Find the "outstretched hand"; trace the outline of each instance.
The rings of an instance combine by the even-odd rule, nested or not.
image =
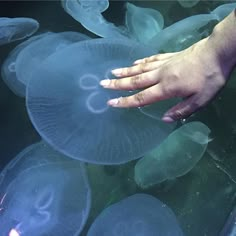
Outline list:
[[[121,108],[130,107],[139,107],[163,100],[175,97],[185,98],[184,100],[173,107],[164,114],[162,120],[166,122],[170,122],[187,117],[208,103],[224,85],[231,70],[225,67],[219,56],[206,38],[186,49],[180,52],[172,53],[159,54],[146,58],[135,61],[132,67],[115,69],[111,72],[119,79],[103,80],[99,83],[105,88],[120,90],[130,90],[143,89],[143,90],[131,96],[112,99],[108,101],[108,105]]]

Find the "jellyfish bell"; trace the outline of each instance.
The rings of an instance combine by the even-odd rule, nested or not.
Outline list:
[[[37,31],[39,27],[39,23],[35,20],[31,18],[22,18],[24,17],[14,18],[0,17],[0,45],[6,44],[14,41],[23,39],[30,36]]]
[[[167,124],[152,118],[140,112],[138,108],[122,109],[113,108],[107,106],[107,100],[111,98],[130,95],[131,93],[127,91],[118,91],[106,89],[100,86],[94,86],[93,82],[101,81],[112,69],[131,65],[136,59],[149,56],[155,53],[150,49],[129,40],[93,39],[73,44],[62,51],[54,54],[45,60],[44,62],[35,72],[27,87],[27,109],[31,120],[35,127],[42,137],[56,149],[73,158],[93,163],[106,164],[118,164],[127,162],[138,158],[161,142],[172,131],[176,124]],[[88,78],[90,86],[87,86],[85,80],[80,78]],[[83,85],[81,88],[81,80]]]
[[[154,236],[158,235],[163,236],[169,235],[176,236],[182,236],[184,235],[178,223],[175,215],[171,209],[166,205],[153,196],[146,194],[136,194],[121,200],[121,201],[110,206],[104,210],[102,212],[95,220],[90,228],[88,232],[88,236],[95,236],[99,235],[108,236],[119,236],[117,235],[128,236],[132,235],[139,236]]]
[[[80,233],[87,219],[90,207],[91,200],[90,189],[83,164],[72,159],[64,157],[42,142],[29,147],[24,150],[5,167],[0,176],[0,207],[3,211],[0,211],[0,221],[1,235],[7,236],[12,235],[33,235],[37,236],[44,235],[76,235]]]
[[[32,37],[18,45],[12,50],[5,60],[1,68],[1,75],[3,80],[11,91],[16,95],[21,97],[25,97],[26,88],[25,84],[18,79],[16,73],[16,62],[17,58],[22,51],[26,47],[33,42],[47,35],[52,34],[51,32],[47,32],[47,33],[40,34]]]
[[[69,45],[76,42],[89,39],[89,37],[83,34],[76,32],[62,32],[60,33],[55,33],[47,34],[42,37],[38,40],[31,43],[21,51],[19,55],[16,60],[16,74],[19,81],[27,86],[28,82],[31,78],[32,74],[35,70],[47,57],[56,52],[62,50]]]

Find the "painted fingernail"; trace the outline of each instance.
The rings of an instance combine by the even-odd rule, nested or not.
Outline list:
[[[167,123],[170,123],[175,121],[170,117],[168,116],[165,116],[162,118],[162,122],[163,121]]]
[[[106,80],[101,80],[100,83],[101,86],[105,87],[109,86],[109,85],[111,81],[108,79],[104,79]]]
[[[112,99],[108,101],[108,105],[116,107],[114,106],[117,106],[119,103],[119,98],[114,98],[116,99]]]
[[[119,69],[115,69],[111,71],[112,73],[113,74],[117,76],[121,75],[122,74],[122,70],[120,67]]]

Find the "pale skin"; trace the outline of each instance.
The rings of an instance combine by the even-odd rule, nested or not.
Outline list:
[[[182,51],[174,53],[157,54],[150,57],[141,59],[134,62],[133,66],[125,68],[114,69],[112,72],[118,79],[108,80],[103,80],[99,83],[105,88],[120,90],[132,90],[141,89],[141,91],[131,96],[112,99],[108,101],[108,105],[121,108],[135,107],[139,107],[151,104],[163,100],[175,97],[183,98],[184,100],[176,105],[166,112],[162,118],[163,122],[171,122],[188,117],[199,109],[205,106],[224,86],[232,70],[236,64],[236,15],[235,10],[217,25],[210,36],[200,41],[188,48]]]

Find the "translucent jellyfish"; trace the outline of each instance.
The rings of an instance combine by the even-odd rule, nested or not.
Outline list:
[[[25,97],[26,88],[24,84],[19,80],[18,79],[16,75],[16,60],[21,51],[27,46],[34,41],[39,39],[42,37],[44,37],[49,34],[54,34],[49,32],[48,33],[44,33],[39,35],[34,36],[25,41],[20,44],[12,51],[10,53],[4,62],[2,66],[1,71],[2,78],[3,80],[12,91],[14,93],[18,96],[23,97]]]
[[[107,0],[98,1],[96,0],[76,0],[78,1],[72,0],[62,0],[62,5],[65,11],[70,15],[76,20],[82,24],[86,29],[95,34],[102,37],[123,38],[127,38],[128,34],[125,28],[115,26],[114,24],[109,22],[105,19],[101,13],[106,10],[109,6],[109,1]]]
[[[214,17],[219,21],[223,20],[223,19],[231,13],[236,7],[236,3],[229,3],[221,5],[214,9],[211,13],[213,16]]]
[[[37,31],[39,27],[39,23],[35,20],[30,18],[12,18],[0,17],[0,45],[6,44],[14,41],[23,39],[30,36]]]
[[[1,235],[6,236],[18,235],[22,236],[35,235],[33,236],[50,235],[56,235],[60,236],[71,235],[78,235],[82,229],[87,219],[90,207],[91,198],[90,193],[90,189],[83,164],[77,161],[63,157],[55,151],[45,144],[39,143],[27,148],[20,153],[3,171],[0,176],[0,221]]]
[[[190,8],[196,5],[200,0],[178,0],[179,4],[183,7],[186,8]]]
[[[96,236],[100,235],[105,236],[129,236],[133,235],[138,236],[182,236],[184,235],[178,223],[175,215],[171,209],[166,205],[153,196],[145,194],[135,194],[117,203],[110,206],[103,211],[95,220],[88,232],[88,236]]]
[[[84,40],[91,39],[87,36],[76,32],[63,32],[61,33],[55,33],[47,34],[43,37],[38,40],[31,43],[21,51],[16,60],[16,73],[17,77],[23,84],[27,85],[27,84],[36,68],[49,56],[57,51],[59,51],[71,44],[77,42]]]
[[[208,35],[210,33],[208,29],[204,30],[200,30],[210,22],[216,20],[214,15],[208,14],[200,14],[188,17],[171,25],[158,33],[149,41],[149,45],[151,45],[158,51],[162,50],[166,52],[170,52],[179,51],[184,49],[190,46],[200,40],[204,36]]]
[[[127,2],[126,7],[127,8],[126,15],[126,25],[133,38],[137,39],[139,42],[146,43],[152,38],[159,32],[161,31],[164,25],[164,21],[163,17],[159,11],[150,8],[146,8],[138,7],[133,4]]]
[[[140,112],[138,108],[120,109],[108,107],[107,100],[111,98],[132,95],[127,91],[117,91],[105,89],[99,86],[99,81],[105,78],[112,78],[110,71],[115,68],[130,66],[137,59],[154,54],[155,52],[149,48],[128,40],[93,39],[74,44],[59,52],[54,54],[45,60],[41,67],[37,69],[33,75],[34,79],[30,80],[27,90],[27,108],[32,122],[37,130],[43,138],[55,148],[68,156],[88,162],[104,164],[115,164],[124,163],[134,159],[138,158],[153,148],[165,138],[172,131],[176,124],[167,124],[152,118]]]
[[[230,214],[222,230],[219,235],[220,236],[232,236],[236,235],[236,208],[235,206],[233,210]]]
[[[169,135],[167,139],[163,141],[160,146],[156,148],[137,162],[135,166],[135,182],[142,188],[146,188],[169,179],[173,179],[184,175],[190,171],[197,163],[201,158],[206,150],[209,138],[208,138],[210,131],[208,127],[200,122],[192,122],[184,125],[179,128]]]

